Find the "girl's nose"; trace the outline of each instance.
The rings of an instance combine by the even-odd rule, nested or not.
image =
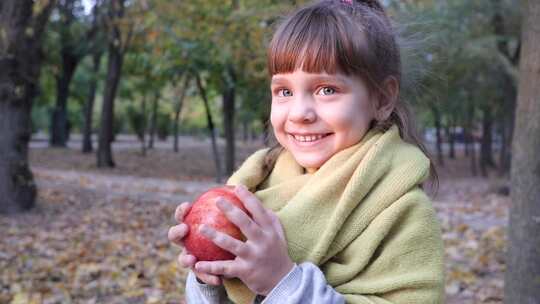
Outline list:
[[[311,123],[315,121],[317,117],[317,115],[312,103],[312,102],[305,98],[300,97],[293,101],[290,109],[288,117],[291,122],[300,123]]]

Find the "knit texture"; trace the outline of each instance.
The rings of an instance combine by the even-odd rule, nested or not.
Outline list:
[[[284,228],[290,257],[295,263],[311,262],[319,266],[331,286],[345,297],[347,303],[444,303],[444,253],[440,227],[429,199],[419,187],[429,176],[429,160],[418,148],[400,139],[398,127],[394,126],[384,133],[373,131],[368,132],[361,142],[337,153],[315,172],[308,175],[287,150],[280,154],[271,172],[265,172],[263,164],[267,150],[260,150],[250,156],[227,183],[232,185],[243,184],[259,198],[266,207],[276,212]],[[239,279],[231,279],[224,282],[229,298],[237,304],[251,303],[255,296]]]

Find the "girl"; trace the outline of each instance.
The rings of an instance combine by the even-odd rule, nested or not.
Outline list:
[[[229,180],[227,184],[237,185],[236,193],[250,213],[250,217],[226,201],[220,201],[218,206],[232,222],[238,226],[246,237],[244,242],[203,226],[201,232],[219,246],[235,254],[236,258],[230,261],[201,262],[184,250],[179,257],[180,265],[191,269],[186,282],[186,300],[192,303],[443,303],[444,286],[442,233],[432,206],[420,185],[429,177],[430,162],[412,131],[405,105],[399,98],[401,72],[399,51],[390,22],[382,6],[375,0],[352,1],[328,0],[304,7],[289,16],[278,28],[269,46],[268,68],[271,75],[271,123],[279,146],[253,153]],[[175,216],[179,224],[169,229],[169,239],[179,245],[190,227],[182,223],[183,216],[189,209],[189,202],[177,207]]]

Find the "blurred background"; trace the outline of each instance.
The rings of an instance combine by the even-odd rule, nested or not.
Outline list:
[[[32,26],[18,30],[27,42],[17,49],[30,84],[15,89],[14,100],[22,100],[17,110],[0,102],[1,145],[11,139],[20,153],[22,190],[6,214],[0,216],[0,303],[183,303],[185,272],[175,264],[180,249],[169,244],[166,236],[176,205],[225,180],[250,153],[269,144],[268,116],[270,101],[269,80],[266,68],[266,45],[276,24],[285,13],[308,1],[242,0],[215,1],[119,0],[84,0],[32,1],[2,0],[0,7],[2,26],[19,15],[8,13],[10,8],[30,2],[32,17],[25,19]],[[394,20],[402,49],[404,70],[403,99],[412,105],[421,135],[436,164],[440,181],[439,189],[430,191],[443,229],[447,262],[447,303],[502,303],[503,297],[510,185],[510,164],[518,88],[522,13],[516,0],[381,0]],[[0,37],[12,37],[0,27]],[[0,60],[0,68],[13,68]],[[5,147],[0,154],[7,155],[12,152]],[[0,187],[2,195],[10,195],[5,188]],[[4,39],[0,47],[10,46]]]

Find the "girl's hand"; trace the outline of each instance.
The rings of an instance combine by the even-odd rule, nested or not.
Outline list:
[[[181,266],[185,268],[190,268],[201,282],[211,285],[221,285],[222,283],[221,278],[215,275],[209,274],[202,271],[195,270],[194,266],[197,261],[196,257],[189,254],[183,245],[182,241],[189,231],[189,227],[183,223],[183,219],[185,215],[191,207],[191,203],[185,202],[177,206],[175,213],[175,219],[179,224],[170,228],[168,232],[168,237],[171,242],[175,244],[183,247],[181,254],[178,257],[178,261]]]
[[[217,205],[230,221],[238,227],[247,239],[244,243],[228,235],[215,230],[207,226],[201,226],[201,232],[218,246],[236,255],[235,260],[207,262],[203,261],[195,263],[195,269],[206,273],[228,277],[238,277],[251,290],[257,294],[267,295],[295,265],[288,255],[287,245],[282,227],[277,215],[270,210],[263,207],[255,195],[250,192],[243,186],[236,186],[235,193],[252,216],[252,219],[240,209],[223,199],[218,200]]]

